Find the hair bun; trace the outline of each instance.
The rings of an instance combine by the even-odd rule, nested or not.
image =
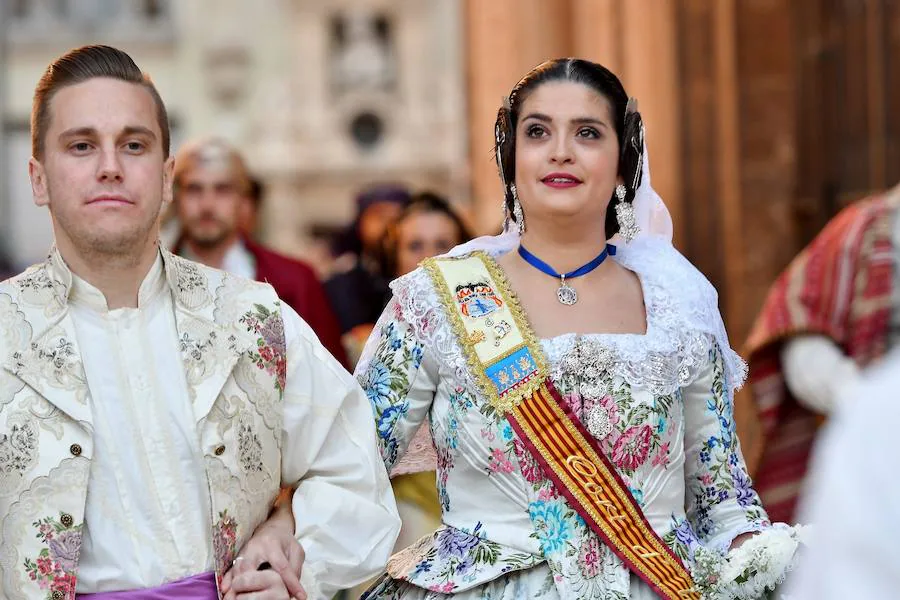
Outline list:
[[[514,158],[515,154],[515,132],[512,125],[509,107],[502,106],[498,111],[495,123],[495,135],[494,156],[504,190],[505,201],[512,207],[512,195],[509,187],[515,180]]]
[[[633,97],[629,97],[626,106],[626,119],[629,114],[638,113],[638,103],[637,99]]]
[[[644,143],[644,127],[640,113],[636,110],[637,102],[633,98],[628,101],[628,107],[626,111],[620,160],[621,164],[620,171],[628,191],[629,200],[631,200],[635,191],[639,186],[641,181]]]

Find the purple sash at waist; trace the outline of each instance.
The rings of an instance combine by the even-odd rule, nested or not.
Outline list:
[[[193,576],[157,587],[137,590],[82,594],[76,594],[76,600],[218,600],[218,593],[216,583],[215,573],[211,572]]]

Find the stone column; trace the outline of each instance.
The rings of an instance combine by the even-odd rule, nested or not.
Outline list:
[[[683,237],[685,226],[681,195],[682,179],[680,112],[680,93],[678,79],[678,53],[675,4],[669,0],[628,0],[617,7],[621,14],[619,30],[622,42],[620,75],[629,94],[638,99],[639,108],[645,123],[654,187],[666,203],[673,220],[676,246]]]
[[[601,63],[615,73],[620,73],[622,66],[622,43],[621,26],[624,9],[622,0],[572,0],[572,23],[573,55]]]
[[[465,0],[465,18],[468,53],[467,57],[470,147],[473,208],[472,221],[478,233],[497,232],[501,226],[502,192],[493,158],[493,135],[496,112],[512,87],[527,70],[546,59],[566,55],[571,52],[568,47],[570,15],[567,2],[563,0],[548,2],[544,0]]]

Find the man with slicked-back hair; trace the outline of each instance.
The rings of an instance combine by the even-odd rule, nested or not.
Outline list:
[[[308,325],[267,286],[174,256],[159,245],[159,212],[171,201],[173,168],[165,107],[154,85],[125,52],[106,46],[88,46],[70,51],[49,65],[36,87],[32,117],[33,156],[28,165],[35,204],[49,209],[56,241],[46,260],[0,285],[0,598],[32,600],[213,600],[223,596],[260,600],[328,598],[337,590],[361,582],[384,567],[400,524],[384,468],[379,456],[368,401],[356,382],[322,346]],[[246,541],[268,515],[281,488],[293,488],[294,536],[282,540],[289,553],[241,553]]]

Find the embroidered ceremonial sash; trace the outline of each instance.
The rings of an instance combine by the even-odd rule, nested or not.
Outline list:
[[[433,282],[480,389],[494,408],[504,414],[529,452],[536,458],[558,491],[617,556],[661,597],[668,599],[699,599],[688,570],[653,530],[627,487],[596,441],[575,416],[567,411],[549,376],[548,364],[541,347],[523,312],[496,263],[484,253],[476,252],[466,257],[429,259],[422,263]]]

